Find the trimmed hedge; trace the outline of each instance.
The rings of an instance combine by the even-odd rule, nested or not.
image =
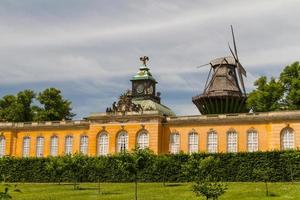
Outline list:
[[[300,174],[298,168],[300,165],[300,151],[290,151],[286,152],[278,151],[271,152],[237,153],[228,153],[210,154],[202,153],[190,155],[185,154],[165,155],[158,155],[148,154],[151,156],[145,168],[139,172],[139,181],[148,182],[159,182],[163,181],[172,182],[179,182],[192,181],[184,172],[184,165],[191,159],[201,160],[208,156],[219,158],[218,171],[218,178],[224,181],[239,182],[262,181],[252,173],[254,169],[263,169],[268,167],[273,169],[270,177],[271,181],[291,181],[291,179],[300,180]],[[59,182],[57,181],[69,182],[73,181],[75,176],[78,181],[85,182],[95,182],[98,180],[97,176],[96,163],[105,162],[106,164],[101,177],[101,181],[106,182],[132,182],[134,177],[120,166],[120,162],[126,163],[130,158],[131,154],[121,154],[104,157],[89,157],[81,156],[77,169],[74,165],[77,161],[72,157],[68,156],[52,158],[51,157],[43,158],[26,158],[4,157],[0,159],[0,165],[1,179],[10,182]],[[55,167],[49,171],[49,163],[55,159],[60,160],[61,167]],[[293,178],[291,175],[291,168],[293,171]]]

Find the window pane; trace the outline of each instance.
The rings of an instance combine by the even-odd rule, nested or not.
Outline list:
[[[189,134],[189,153],[194,153],[198,152],[198,134],[194,132],[193,132]]]
[[[217,148],[218,142],[217,137],[217,133],[213,132],[209,132],[208,135],[208,152],[211,153],[217,153]]]
[[[127,150],[128,150],[128,136],[126,132],[120,132],[118,136],[117,143],[117,152],[123,152]]]
[[[108,134],[106,133],[102,133],[99,135],[98,142],[98,155],[107,155],[108,153],[108,146],[109,148]]]
[[[80,141],[80,152],[85,155],[87,155],[88,151],[88,136],[81,136]]]
[[[227,152],[231,152],[233,153],[237,152],[237,133],[233,131],[232,132],[228,132],[227,135]]]
[[[58,138],[57,136],[53,136],[51,137],[50,146],[50,155],[53,156],[57,156],[58,154]]]
[[[6,141],[4,136],[1,136],[0,139],[0,157],[6,156],[5,155],[6,145]]]
[[[67,155],[68,154],[72,154],[72,150],[73,138],[72,136],[67,136],[65,139],[65,154]]]
[[[140,134],[139,132],[138,139],[138,147],[142,149],[148,148],[149,146],[149,142],[147,141],[149,141],[147,132],[141,132]]]
[[[252,130],[248,132],[247,136],[248,152],[253,152],[258,151],[258,133],[254,130]]]
[[[293,149],[294,147],[294,134],[292,129],[288,128],[287,128],[283,130],[281,136],[281,148],[282,150],[286,150]]]
[[[39,157],[43,157],[44,155],[44,138],[42,137],[37,137],[36,144],[36,156]]]
[[[30,138],[29,137],[25,137],[23,140],[23,157],[29,157],[30,151]]]
[[[180,149],[180,137],[179,133],[172,133],[170,136],[170,152],[174,154],[179,153]]]

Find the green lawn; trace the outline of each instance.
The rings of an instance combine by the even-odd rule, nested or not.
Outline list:
[[[93,183],[88,183],[80,184],[81,190],[73,190],[73,185],[69,184],[64,184],[60,185],[54,184],[25,184],[21,183],[17,185],[21,192],[14,192],[14,184],[10,184],[10,193],[14,199],[21,200],[91,200],[95,199],[108,200],[133,200],[134,194],[134,183],[108,183],[102,184],[102,195],[98,195],[97,184]],[[293,200],[300,199],[300,183],[273,183],[269,185],[270,192],[272,196],[267,198],[265,195],[263,183],[228,183],[228,191],[219,200],[239,200],[237,199],[246,200],[283,199]],[[173,184],[169,184],[164,188],[161,183],[139,183],[139,200],[192,200],[201,199],[194,194],[191,190],[192,183]],[[0,185],[0,190],[4,191],[4,186]]]

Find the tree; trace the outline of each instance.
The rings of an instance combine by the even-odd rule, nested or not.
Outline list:
[[[63,98],[63,97],[60,90],[53,88],[49,88],[38,94],[37,99],[42,106],[43,107],[35,107],[36,117],[35,115],[35,120],[38,121],[50,121],[65,120],[69,120],[76,115],[70,111],[72,110],[71,106],[71,102]]]
[[[7,95],[0,99],[0,116],[2,121],[21,122],[25,122],[32,121],[33,119],[32,105],[31,105],[36,94],[31,90],[26,90],[19,92],[16,96],[12,95]]]
[[[58,179],[58,184],[60,184],[62,180],[63,175],[66,169],[66,162],[61,158],[63,157],[51,157],[47,163],[46,164],[46,170],[51,173],[52,177],[56,179]]]
[[[154,165],[155,167],[156,172],[162,177],[163,181],[163,186],[166,186],[166,180],[168,175],[170,163],[171,161],[168,157],[167,155],[160,155],[156,157]]]
[[[85,175],[85,170],[87,167],[87,156],[85,156],[81,154],[74,154],[73,156],[69,155],[65,157],[65,159],[67,163],[67,167],[71,174],[73,179],[74,189],[75,190],[79,189],[79,185],[78,183],[81,178]]]
[[[94,163],[94,167],[98,182],[98,194],[101,194],[101,181],[105,178],[106,174],[107,167],[108,168],[109,168],[108,164],[108,160],[107,157],[101,156],[103,157],[97,158],[96,159]]]
[[[300,169],[300,152],[296,151],[287,151],[280,155],[283,160],[286,164],[289,175],[290,175],[290,179],[292,183],[294,182],[294,178],[297,173],[299,173]]]
[[[126,152],[120,155],[122,156],[122,155],[128,158],[129,159],[126,159],[122,160],[126,162],[120,162],[120,167],[124,169],[124,170],[128,172],[128,174],[132,175],[134,180],[135,186],[135,200],[139,199],[138,198],[138,184],[139,174],[148,164],[152,163],[151,161],[153,156],[152,152],[148,149],[141,149],[137,147],[133,150],[133,152],[129,154],[129,156],[128,157]]]
[[[265,183],[265,190],[266,196],[269,196],[268,182],[269,182],[271,178],[271,174],[273,174],[274,169],[273,169],[269,167],[263,167],[265,168],[261,168],[255,169],[254,168],[253,173],[255,177],[261,180]]]
[[[220,160],[211,156],[209,156],[201,160],[197,159],[193,154],[189,159],[184,168],[186,172],[187,176],[190,176],[192,180],[196,181],[196,182],[193,186],[193,192],[195,192],[197,196],[205,196],[207,200],[208,199],[212,199],[217,200],[219,196],[220,196],[225,193],[227,189],[227,185],[219,181],[218,180],[218,176],[219,172],[218,171]]]
[[[248,95],[247,103],[247,107],[252,110],[256,112],[262,112],[273,111],[282,109],[282,100],[284,93],[284,88],[281,82],[276,80],[273,76],[269,82],[268,83],[267,77],[263,76],[256,80],[254,84],[257,88]]]
[[[281,82],[282,82],[286,92],[285,91],[286,95],[285,103],[287,107],[289,110],[293,110],[300,109],[300,64],[299,62],[295,62],[290,65],[286,66],[282,72],[281,71],[280,78]]]

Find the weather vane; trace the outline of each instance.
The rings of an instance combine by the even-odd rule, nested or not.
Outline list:
[[[146,68],[147,64],[147,61],[149,61],[149,57],[145,56],[141,57],[140,58],[140,62],[141,60],[143,64]]]

